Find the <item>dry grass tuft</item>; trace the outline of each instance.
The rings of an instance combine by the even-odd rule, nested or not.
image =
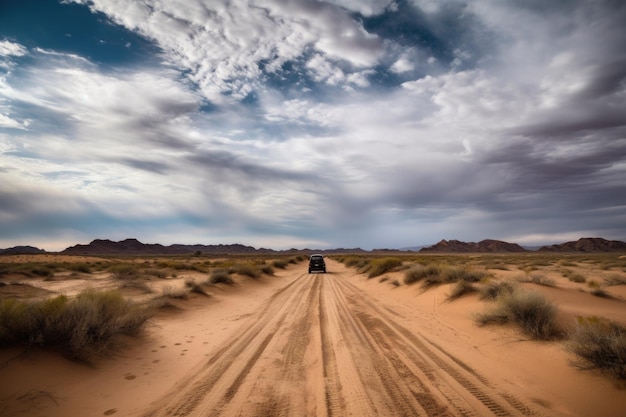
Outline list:
[[[471,283],[463,280],[457,282],[453,287],[447,299],[450,301],[457,299],[467,294],[473,293],[478,291],[476,287]]]
[[[136,336],[140,334],[149,320],[155,312],[148,307],[134,304],[126,300],[116,291],[98,292],[90,290],[80,293],[74,300],[62,295],[42,301],[21,301],[10,299],[0,301],[0,345],[5,347],[18,345],[49,347],[58,349],[68,356],[79,360],[88,361],[94,357],[109,353],[114,347],[120,336]]]
[[[400,259],[392,257],[386,257],[384,258],[380,258],[372,259],[369,264],[369,268],[367,270],[368,278],[373,278],[394,270],[402,266],[402,262]]]
[[[522,332],[534,339],[541,340],[548,340],[561,337],[563,332],[556,323],[556,319],[558,308],[538,293],[516,289],[511,293],[502,295],[497,298],[498,305],[494,308],[477,316],[476,320],[480,325],[484,325],[494,323],[512,323],[516,324],[521,328]]]
[[[602,318],[594,317],[583,318],[579,317],[577,321],[577,325],[575,329],[570,335],[570,339],[566,344],[567,349],[579,357],[579,361],[574,364],[583,369],[590,369],[597,368],[608,372],[620,379],[626,379],[626,329],[613,322]]]
[[[221,269],[217,269],[212,271],[209,278],[209,282],[212,284],[216,284],[221,283],[231,285],[234,283],[227,270]]]

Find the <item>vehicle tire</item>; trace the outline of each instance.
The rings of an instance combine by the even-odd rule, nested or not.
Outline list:
[[[326,269],[324,267],[323,272],[324,273],[326,273]]]
[[[310,268],[309,267],[308,273],[311,274],[311,272],[312,272]]]

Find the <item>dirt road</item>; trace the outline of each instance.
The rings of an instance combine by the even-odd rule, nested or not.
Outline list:
[[[285,280],[286,284],[268,300],[262,309],[247,318],[235,336],[207,355],[208,359],[175,385],[171,392],[152,405],[145,417],[173,416],[522,416],[543,414],[535,405],[517,397],[450,353],[428,334],[410,330],[402,325],[403,319],[396,310],[379,302],[350,282],[349,277],[355,273],[329,259],[329,274],[306,274],[306,264],[293,269]]]

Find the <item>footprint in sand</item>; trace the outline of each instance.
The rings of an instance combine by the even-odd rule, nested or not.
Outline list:
[[[126,374],[124,377],[124,379],[129,380],[133,380],[137,377],[135,375],[131,374]]]
[[[113,408],[113,409],[106,410],[103,414],[103,415],[107,416],[112,415],[116,413],[117,413],[117,409]]]

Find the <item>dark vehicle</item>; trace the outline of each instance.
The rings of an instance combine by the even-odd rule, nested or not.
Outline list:
[[[312,271],[320,271],[324,273],[326,273],[326,266],[323,255],[315,254],[310,256],[309,265],[309,273],[312,273]]]

